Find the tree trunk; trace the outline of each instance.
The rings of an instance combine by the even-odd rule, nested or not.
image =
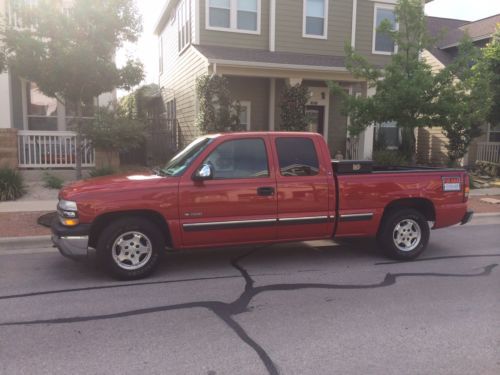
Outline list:
[[[81,181],[82,177],[82,133],[81,135],[82,129],[82,111],[81,102],[77,100],[76,109],[76,113],[77,117],[76,122],[77,126],[76,133],[76,151],[75,149],[76,157],[76,179]]]
[[[416,165],[416,145],[415,128],[411,127],[402,127],[402,152],[406,158],[412,165]]]

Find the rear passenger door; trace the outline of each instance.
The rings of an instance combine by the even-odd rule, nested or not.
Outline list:
[[[319,152],[312,137],[308,136],[301,137],[296,135],[290,136],[275,136],[273,143],[278,168],[277,173],[278,220],[278,239],[283,240],[294,240],[329,237],[333,229],[332,221],[329,217],[329,195],[328,172],[320,163]]]

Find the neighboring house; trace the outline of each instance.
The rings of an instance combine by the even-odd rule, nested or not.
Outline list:
[[[500,13],[487,18],[472,22],[461,20],[433,17],[427,17],[429,34],[438,38],[438,44],[431,49],[424,51],[422,55],[436,73],[452,62],[458,53],[458,46],[461,40],[466,34],[470,36],[476,46],[481,48],[490,42],[497,26],[500,22]],[[441,164],[446,163],[447,155],[446,145],[448,141],[440,127],[419,129],[418,142],[418,154],[420,162],[435,164]],[[464,161],[464,165],[472,165],[478,160],[500,163],[500,128],[495,128],[486,123],[483,127],[483,135],[473,142]]]
[[[396,48],[390,37],[376,30],[384,18],[394,22],[394,0],[171,0],[166,3],[155,29],[160,48],[160,84],[167,111],[166,117],[175,116],[179,122],[184,145],[199,134],[196,127],[197,103],[195,91],[196,78],[204,74],[218,74],[227,77],[232,95],[245,108],[240,119],[249,131],[278,130],[280,126],[280,100],[282,90],[288,85],[303,84],[309,88],[311,95],[307,109],[311,119],[310,130],[323,134],[333,156],[339,151],[346,157],[354,159],[372,158],[374,127],[370,127],[357,138],[348,135],[348,118],[342,115],[340,97],[331,93],[325,83],[331,80],[338,82],[352,95],[372,95],[365,82],[355,79],[346,68],[344,47],[346,42],[350,44],[370,62],[382,66],[388,63]]]
[[[48,97],[38,90],[36,84],[16,76],[12,72],[0,73],[0,129],[17,129],[19,134],[19,163],[21,167],[31,168],[44,167],[71,167],[74,163],[74,139],[68,131],[70,122],[75,118],[75,107],[70,103],[62,103],[53,98]],[[12,25],[17,25],[18,20],[16,15],[15,4],[19,4],[21,0],[0,0],[0,16]],[[88,118],[92,118],[95,106],[105,106],[116,102],[116,92],[104,94],[87,105],[85,114]],[[84,155],[84,166],[92,166],[94,162],[92,155]],[[71,0],[61,0],[61,6],[65,8],[70,6]],[[31,3],[35,0],[25,0]]]

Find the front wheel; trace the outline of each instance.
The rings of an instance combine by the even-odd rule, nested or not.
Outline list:
[[[122,280],[130,280],[139,279],[148,276],[153,272],[159,261],[161,251],[165,246],[164,240],[160,231],[155,224],[147,220],[140,218],[124,218],[112,223],[104,229],[99,239],[97,248],[102,254],[108,270],[116,278]]]
[[[417,258],[426,248],[429,240],[430,232],[429,226],[425,217],[418,211],[411,209],[401,209],[388,215],[382,224],[382,227],[378,237],[379,242],[389,257],[400,260],[411,260]]]

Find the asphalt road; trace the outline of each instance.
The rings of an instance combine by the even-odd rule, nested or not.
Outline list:
[[[200,250],[166,255],[157,273],[148,280],[130,283],[112,281],[92,262],[79,264],[65,259],[51,249],[0,252],[0,374],[297,374],[500,374],[500,218],[480,219],[471,225],[432,232],[430,246],[419,261],[407,263],[390,262],[377,252],[370,241],[353,241],[336,244],[327,242],[233,249]]]

